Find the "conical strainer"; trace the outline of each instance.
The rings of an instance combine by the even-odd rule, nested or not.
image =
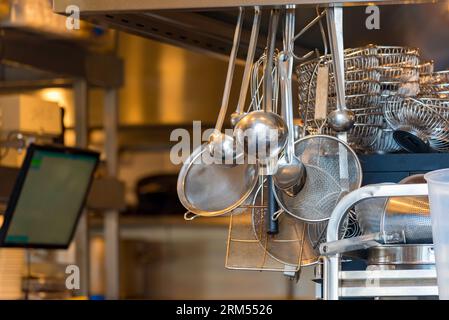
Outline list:
[[[322,135],[308,136],[295,142],[295,154],[299,156],[301,161],[306,168],[306,179],[303,189],[295,196],[291,197],[275,189],[275,195],[278,202],[282,209],[296,218],[309,222],[316,222],[328,220],[334,208],[339,200],[347,193],[360,187],[362,178],[362,172],[360,163],[354,151],[343,141],[331,136]]]

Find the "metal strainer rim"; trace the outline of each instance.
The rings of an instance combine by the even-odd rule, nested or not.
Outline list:
[[[192,204],[188,199],[186,195],[185,184],[188,174],[192,165],[198,157],[202,155],[203,152],[207,150],[207,143],[204,143],[195,149],[189,156],[184,163],[178,175],[177,188],[178,197],[183,206],[189,211],[199,216],[210,217],[219,216],[228,213],[243,204],[252,193],[254,189],[257,184],[259,176],[256,173],[249,189],[241,197],[237,202],[230,206],[221,210],[212,211],[208,211],[199,209]],[[258,173],[258,165],[256,164],[252,165],[248,164],[244,164],[246,165],[255,167],[255,172]],[[220,181],[214,181],[214,183],[220,183]]]
[[[356,165],[358,169],[359,176],[356,184],[358,189],[361,186],[363,177],[361,164],[359,159],[357,155],[354,150],[350,147],[348,143],[336,137],[328,135],[319,134],[315,135],[309,135],[302,138],[294,142],[295,145],[304,141],[314,138],[325,138],[330,139],[342,144],[354,157]],[[330,216],[326,218],[320,219],[311,219],[301,218],[294,214],[289,211],[284,204],[278,195],[278,191],[275,185],[273,185],[274,190],[273,191],[276,200],[283,211],[288,214],[299,220],[309,223],[317,223],[329,220]]]

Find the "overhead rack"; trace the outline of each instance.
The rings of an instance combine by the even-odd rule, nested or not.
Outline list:
[[[303,23],[305,18],[314,18],[316,5],[329,6],[334,4],[351,7],[358,6],[421,3],[426,3],[435,1],[374,0],[370,1],[358,0],[347,0],[342,3],[332,0],[192,0],[98,0],[94,1],[84,0],[54,0],[53,6],[56,13],[66,14],[67,9],[79,8],[82,19],[98,24],[104,25],[140,36],[213,55],[227,55],[231,49],[233,31],[237,12],[236,8],[240,6],[247,7],[258,5],[266,8],[287,4],[296,4],[301,6],[299,23]],[[296,50],[300,54],[321,45],[318,37],[310,37],[305,41],[297,42]],[[242,52],[246,52],[251,24],[249,13],[244,25],[241,42]],[[262,51],[266,41],[264,32],[268,19],[262,19],[262,34],[259,40],[258,51]],[[363,22],[359,16],[365,12],[360,11],[358,17],[353,17],[358,23]],[[382,14],[389,14],[385,9]]]

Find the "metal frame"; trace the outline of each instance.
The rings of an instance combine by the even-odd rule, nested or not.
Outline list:
[[[339,230],[342,222],[352,207],[363,200],[373,198],[388,197],[423,196],[428,195],[428,189],[427,184],[383,184],[379,185],[371,185],[363,187],[348,194],[339,202],[333,211],[327,229],[327,242],[333,242],[339,240]],[[346,289],[346,293],[340,286],[340,281],[342,274],[340,271],[340,264],[341,252],[322,257],[324,261],[323,286],[323,297],[327,300],[336,300],[345,294],[350,294]],[[405,290],[397,290],[389,289],[383,292],[381,287],[375,293],[376,296],[390,296],[394,294],[406,295],[410,296],[411,289],[413,288],[409,287]],[[434,296],[434,289],[424,292]],[[362,294],[368,294],[371,292],[366,292]],[[372,295],[375,292],[371,291]]]
[[[183,0],[166,0],[162,1],[152,0],[97,0],[93,1],[89,0],[53,0],[53,6],[54,10],[59,13],[65,13],[67,7],[71,5],[78,6],[82,13],[115,12],[126,11],[142,11],[172,9],[208,9],[227,8],[243,6],[279,6],[287,4],[285,0],[191,0],[187,1]],[[333,0],[289,0],[288,4],[305,5],[330,4],[340,3],[347,6],[354,5],[362,5],[370,3],[387,4],[391,4],[410,3],[410,1],[402,0],[347,0],[340,2]],[[426,1],[416,1],[417,3]]]

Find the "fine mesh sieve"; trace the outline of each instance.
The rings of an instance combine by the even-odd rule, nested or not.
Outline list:
[[[393,232],[404,231],[406,241],[411,244],[432,243],[432,235],[429,205],[427,196],[421,196],[419,197],[394,197],[373,199],[369,199],[360,203],[356,207],[357,219],[364,234],[386,231],[384,232]],[[425,183],[422,175],[414,175],[403,180],[399,183]]]
[[[181,202],[189,212],[203,216],[215,216],[227,213],[244,203],[251,193],[257,183],[258,177],[258,172],[257,165],[243,164],[232,166],[222,164],[208,163],[207,159],[208,151],[207,144],[204,144],[195,150],[186,161],[179,174],[178,183],[178,195]]]
[[[323,135],[316,135],[303,138],[295,142],[295,154],[299,156],[306,169],[306,180],[303,188],[297,195],[292,197],[275,190],[275,196],[282,209],[296,218],[309,222],[316,222],[328,220],[332,211],[339,200],[347,193],[360,187],[361,183],[362,174],[360,162],[354,152],[347,144],[335,137]]]

